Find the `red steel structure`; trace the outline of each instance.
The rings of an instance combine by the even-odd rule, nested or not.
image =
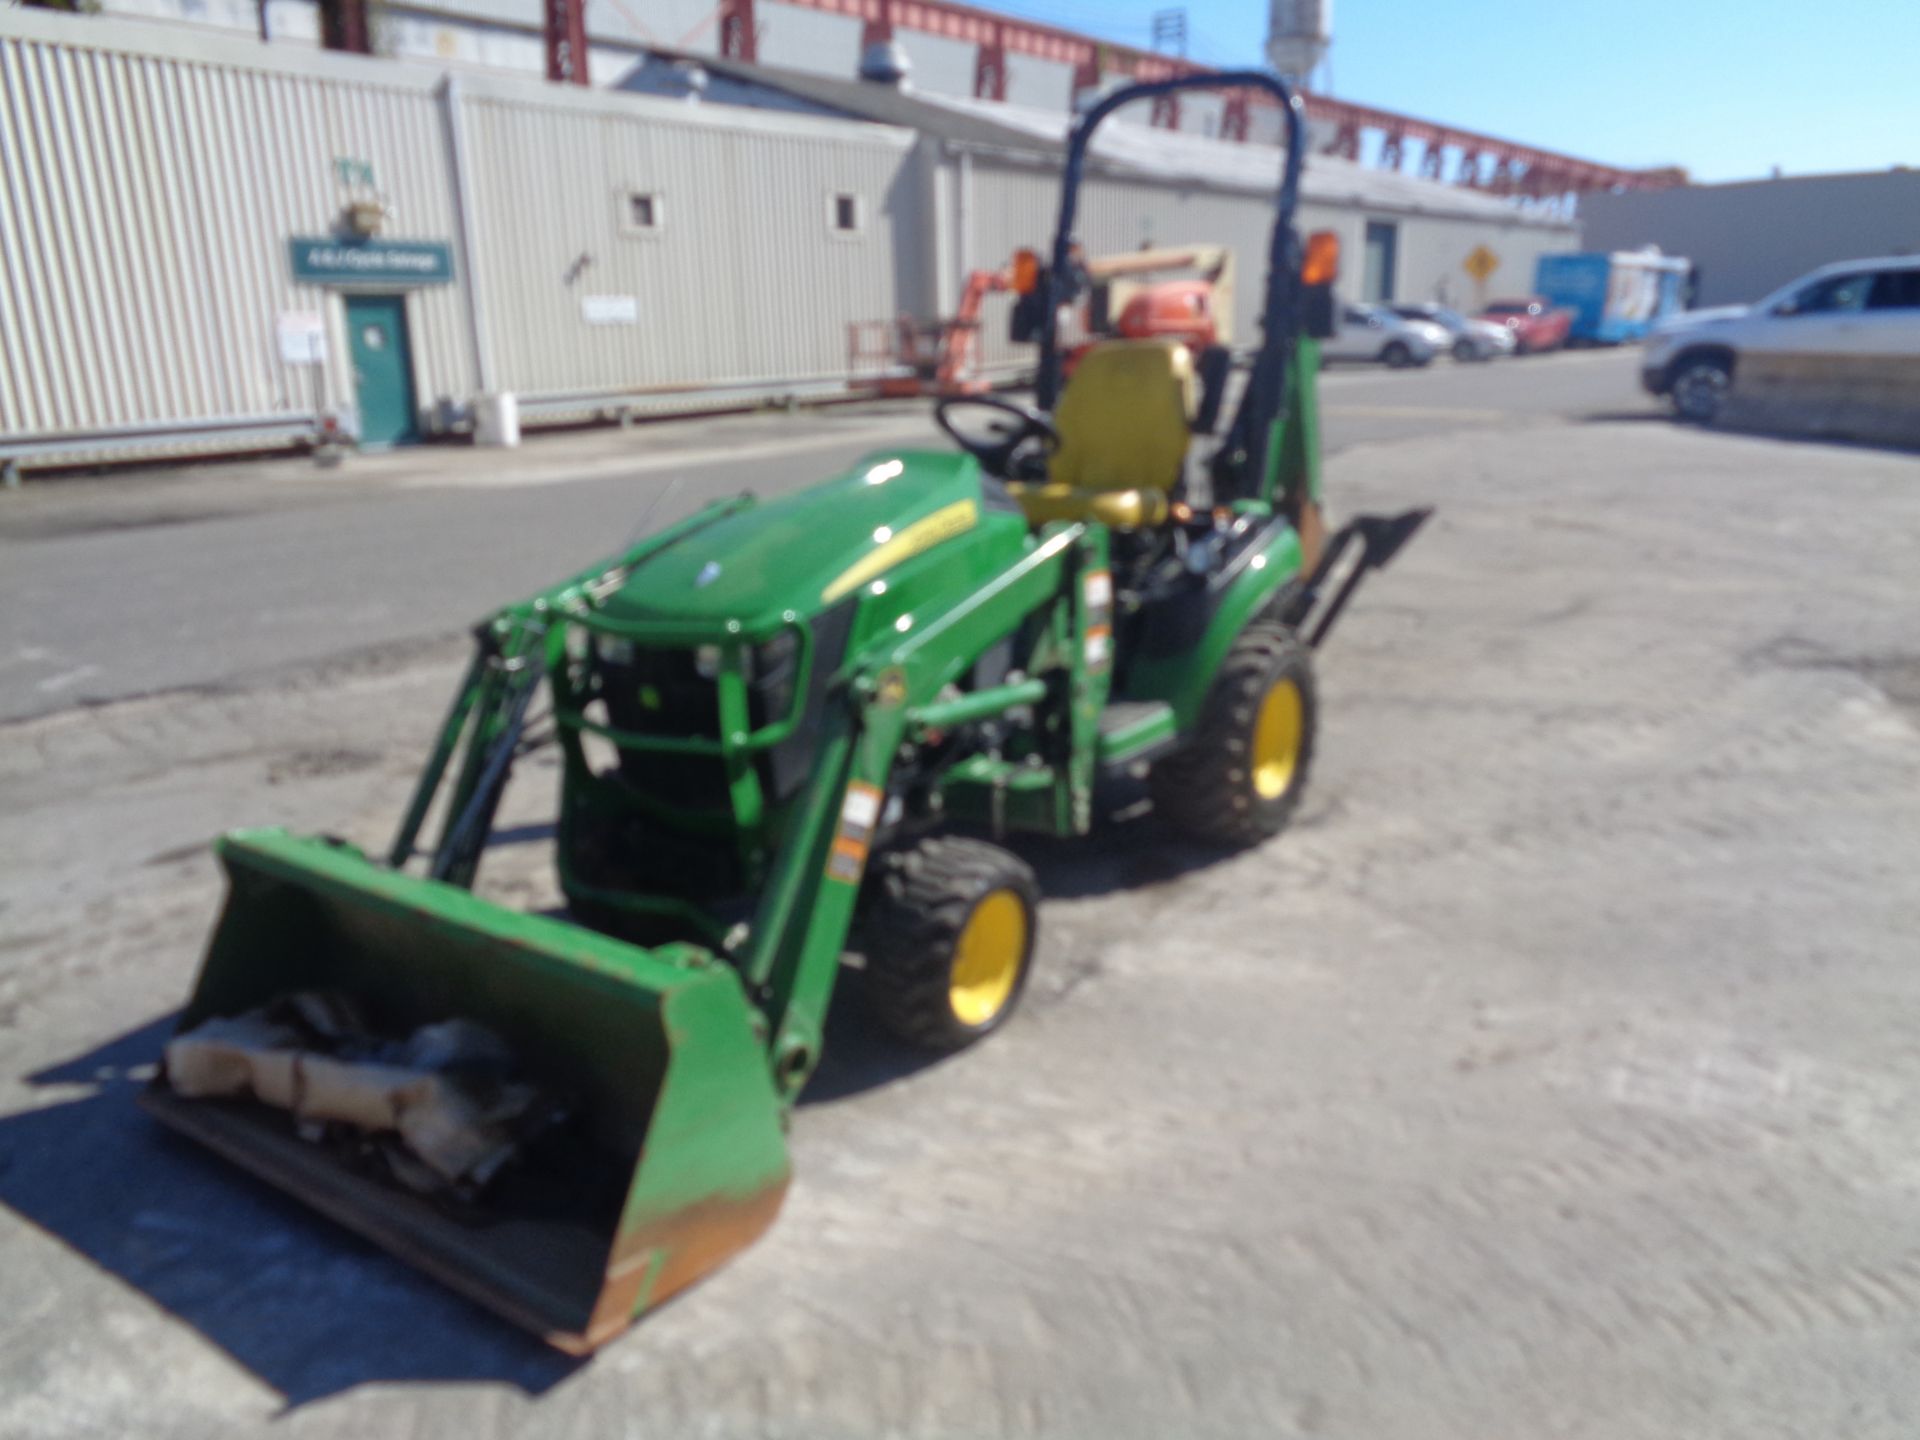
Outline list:
[[[547,79],[554,82],[589,86],[589,49],[585,17],[587,0],[543,0]]]
[[[1335,128],[1330,153],[1359,160],[1367,133],[1379,136],[1375,159],[1384,168],[1401,169],[1411,142],[1419,142],[1418,174],[1508,195],[1547,197],[1598,190],[1667,188],[1687,182],[1680,169],[1633,170],[1615,167],[1312,92],[1302,92],[1309,118]],[[798,7],[848,17],[862,22],[862,47],[892,39],[899,28],[975,45],[974,94],[982,99],[1005,100],[1009,58],[1020,55],[1073,67],[1075,94],[1096,88],[1111,76],[1137,82],[1208,72],[1208,68],[1180,58],[1098,40],[1072,31],[947,0],[778,0]],[[585,0],[543,0],[549,80],[588,85]],[[751,63],[757,60],[756,0],[717,0],[718,46],[721,56]],[[323,35],[328,48],[367,51],[366,0],[321,0]],[[1243,141],[1250,137],[1254,109],[1274,104],[1264,93],[1229,92],[1219,124],[1222,138]],[[1152,123],[1174,129],[1181,123],[1178,99],[1168,96],[1154,104]],[[1449,149],[1459,152],[1449,178]]]
[[[1389,111],[1306,92],[1303,97],[1310,119],[1337,127],[1332,152],[1358,160],[1365,132],[1379,134],[1378,162],[1387,169],[1402,166],[1409,140],[1423,143],[1418,172],[1431,179],[1447,180],[1446,150],[1459,151],[1454,180],[1503,194],[1545,197],[1592,190],[1664,188],[1686,182],[1684,170],[1633,170],[1609,166]],[[861,20],[863,46],[892,39],[897,28],[921,32],[976,46],[975,97],[1005,100],[1008,56],[1020,54],[1073,67],[1075,93],[1097,87],[1109,76],[1142,82],[1207,71],[1205,67],[1171,56],[1102,41],[1064,29],[947,0],[779,0],[803,8]],[[719,0],[723,56],[750,62],[756,60],[755,0]],[[1220,127],[1221,138],[1243,141],[1250,137],[1253,107],[1273,105],[1267,95],[1233,91],[1227,96]],[[1173,129],[1180,124],[1178,100],[1169,98],[1156,103],[1152,122]]]

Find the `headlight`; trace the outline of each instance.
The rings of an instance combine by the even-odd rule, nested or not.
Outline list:
[[[783,629],[777,636],[752,650],[750,660],[750,676],[752,685],[763,701],[767,722],[778,720],[787,714],[794,701],[799,646],[798,637],[792,629]]]
[[[632,641],[605,635],[596,635],[593,642],[595,654],[604,663],[616,666],[630,665],[634,661],[635,650]]]
[[[694,652],[694,663],[696,672],[701,678],[711,681],[717,679],[722,666],[722,649],[715,645],[704,645],[696,648]]]
[[[753,652],[753,673],[760,677],[768,676],[782,668],[790,665],[797,653],[798,643],[795,631],[791,629],[783,629],[774,638],[755,648]]]

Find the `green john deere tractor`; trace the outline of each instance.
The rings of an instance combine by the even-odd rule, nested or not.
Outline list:
[[[145,1102],[161,1118],[566,1349],[589,1350],[754,1240],[773,1221],[788,1181],[785,1113],[814,1070],[844,952],[860,953],[873,1013],[911,1043],[949,1050],[993,1032],[1014,1013],[1034,957],[1039,895],[1031,868],[998,841],[1010,832],[1085,836],[1112,787],[1147,785],[1159,822],[1216,845],[1247,846],[1279,832],[1300,799],[1315,748],[1313,652],[1364,574],[1390,560],[1427,512],[1320,526],[1314,338],[1331,318],[1332,237],[1303,244],[1292,225],[1303,150],[1298,102],[1269,75],[1241,73],[1132,86],[1094,106],[1072,134],[1051,264],[1024,266],[1041,346],[1036,406],[994,396],[944,401],[938,413],[961,453],[885,452],[785,499],[723,501],[491,619],[390,853],[378,861],[338,842],[258,829],[219,842],[231,891],[181,1027],[183,1035],[300,993],[346,994],[387,1035],[459,1017],[500,1037],[526,1074],[568,1101],[568,1118],[461,1215],[360,1166],[283,1112],[239,1098],[193,1099],[164,1070]],[[1056,319],[1072,296],[1075,205],[1093,131],[1121,105],[1200,85],[1263,88],[1278,97],[1289,126],[1260,345],[1229,423],[1221,424],[1233,357],[1156,342],[1112,342],[1086,352],[1063,387]],[[509,911],[470,893],[500,799],[544,687],[564,764],[556,853],[570,919]]]

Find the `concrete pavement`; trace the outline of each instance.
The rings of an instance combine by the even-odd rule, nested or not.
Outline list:
[[[856,1006],[838,1007],[828,1059],[792,1126],[796,1187],[769,1239],[584,1366],[566,1363],[301,1209],[158,1133],[130,1101],[190,980],[220,892],[204,839],[224,826],[268,820],[377,842],[390,827],[462,653],[432,637],[232,688],[70,709],[0,728],[0,1434],[33,1440],[102,1435],[356,1437],[986,1437],[1670,1440],[1908,1440],[1920,1425],[1920,1055],[1912,1044],[1920,795],[1920,465],[1911,458],[1580,418],[1617,402],[1585,393],[1543,415],[1345,437],[1328,482],[1342,510],[1438,503],[1437,521],[1356,603],[1321,662],[1323,729],[1307,806],[1286,836],[1230,859],[1193,853],[1144,818],[1079,847],[1030,846],[1048,896],[1034,984],[1020,1017],[985,1046],[930,1066],[868,1038]],[[487,892],[520,905],[552,895],[538,844],[489,856]],[[531,766],[509,802],[522,822],[548,813],[553,772]],[[1426,404],[1360,384],[1352,405]]]

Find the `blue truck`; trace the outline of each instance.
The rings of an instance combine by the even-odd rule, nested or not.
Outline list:
[[[1574,314],[1568,344],[1616,344],[1644,337],[1654,322],[1685,309],[1692,265],[1686,258],[1665,255],[1653,248],[1638,251],[1561,253],[1540,256],[1536,268],[1534,292],[1553,306],[1570,310]]]

